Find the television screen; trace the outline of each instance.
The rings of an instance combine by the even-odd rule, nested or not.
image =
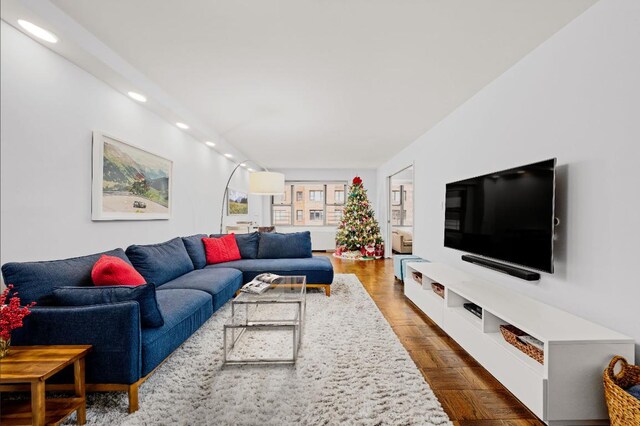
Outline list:
[[[445,246],[467,252],[547,272],[553,273],[554,194],[555,190],[555,169],[556,159],[549,160],[451,183],[446,185],[445,220]]]

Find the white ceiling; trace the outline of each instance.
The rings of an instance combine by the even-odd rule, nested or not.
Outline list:
[[[268,167],[324,167],[375,167],[406,146],[595,2],[591,0],[235,0],[220,1],[204,0],[173,1],[141,0],[86,1],[82,0],[51,0],[60,8],[235,147]]]

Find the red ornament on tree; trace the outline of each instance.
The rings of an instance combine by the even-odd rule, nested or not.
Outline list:
[[[352,180],[353,185],[361,185],[362,183],[362,179],[360,177],[356,176],[355,178],[354,176],[353,182]]]

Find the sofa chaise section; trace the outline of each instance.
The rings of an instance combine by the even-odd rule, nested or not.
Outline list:
[[[204,270],[212,270],[232,268],[242,271],[243,281],[247,283],[261,273],[268,272],[280,275],[305,275],[307,278],[307,288],[324,288],[327,296],[330,296],[330,288],[333,281],[334,275],[333,267],[329,258],[321,256],[314,256],[306,258],[268,259],[244,259],[206,266]]]

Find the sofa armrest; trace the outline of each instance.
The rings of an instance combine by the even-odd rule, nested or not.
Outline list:
[[[31,314],[24,319],[24,327],[12,331],[12,345],[69,345],[88,344],[93,345],[92,351],[86,356],[86,383],[109,383],[132,384],[140,378],[141,364],[141,331],[139,306],[137,302],[122,302],[118,303],[71,307],[60,307],[36,306],[31,309]]]

